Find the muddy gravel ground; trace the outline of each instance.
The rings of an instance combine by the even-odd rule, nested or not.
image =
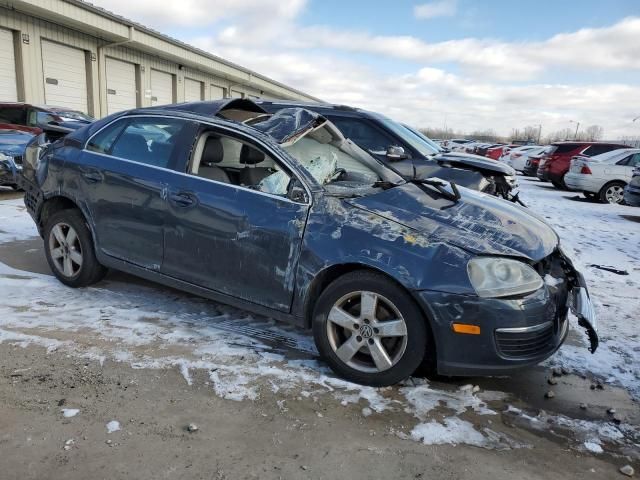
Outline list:
[[[52,279],[38,238],[15,192],[0,192],[0,479],[240,479],[429,478],[474,479],[625,478],[618,470],[625,465],[640,466],[639,352],[637,332],[617,319],[630,320],[637,306],[638,269],[631,265],[629,276],[621,279],[593,270],[590,278],[603,275],[596,307],[603,316],[603,346],[595,357],[586,353],[583,332],[575,328],[561,352],[544,364],[505,378],[414,378],[397,387],[382,389],[362,388],[336,379],[318,359],[308,333],[112,271],[95,288],[71,290]],[[607,260],[626,267],[624,254],[635,255],[634,225],[619,239],[612,234],[610,245],[584,235],[574,249],[579,254],[593,247],[609,253]],[[575,202],[575,229],[581,229],[589,211],[609,215],[599,207]],[[564,229],[573,227],[566,207],[547,211]],[[558,203],[560,192],[544,191],[535,199],[542,206]],[[636,217],[634,210],[620,206],[620,216]],[[531,184],[524,189],[531,196],[539,186]]]
[[[403,412],[365,417],[361,405],[344,406],[332,399],[314,400],[296,396],[264,395],[252,402],[238,402],[217,398],[206,383],[206,374],[196,375],[190,387],[177,370],[132,369],[121,363],[85,361],[38,347],[0,345],[0,475],[1,479],[150,479],[323,478],[445,478],[460,479],[613,478],[621,461],[611,458],[597,458],[567,449],[562,439],[546,438],[511,425],[508,418],[494,419],[497,427],[528,442],[529,448],[498,451],[461,445],[428,446],[404,440],[396,434],[412,423]],[[122,429],[109,434],[106,425],[115,419]],[[62,412],[64,408],[81,410],[75,417],[65,418]],[[198,427],[197,431],[188,432],[190,423]]]

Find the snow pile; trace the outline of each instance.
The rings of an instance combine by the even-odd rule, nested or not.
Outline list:
[[[115,420],[111,420],[113,421],[109,421],[106,425],[107,433],[110,434],[121,430],[121,426],[119,422]]]
[[[61,411],[63,415],[63,417],[68,418],[74,417],[81,411],[78,409],[62,409]]]

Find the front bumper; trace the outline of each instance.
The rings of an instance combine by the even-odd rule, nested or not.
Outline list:
[[[625,187],[624,194],[624,200],[626,204],[631,206],[640,207],[640,186],[637,186],[632,183]]]
[[[566,338],[569,330],[568,314],[570,309],[575,313],[581,326],[586,328],[590,341],[590,350],[594,352],[598,344],[595,314],[582,277],[572,266],[570,261],[557,252],[552,260],[547,260],[548,273],[554,280],[546,283],[541,289],[523,298],[485,299],[474,296],[428,291],[418,292],[418,299],[430,316],[437,354],[438,373],[443,375],[462,376],[504,375],[516,370],[539,363],[553,354],[562,344]],[[474,335],[455,333],[452,327],[454,323],[480,325],[480,334]]]

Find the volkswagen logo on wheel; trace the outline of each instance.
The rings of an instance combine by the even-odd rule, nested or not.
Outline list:
[[[372,337],[374,333],[373,328],[369,325],[365,324],[360,328],[359,332],[361,337],[365,338],[363,339],[368,339]]]

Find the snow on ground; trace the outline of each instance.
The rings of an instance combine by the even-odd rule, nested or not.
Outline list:
[[[330,394],[344,405],[356,404],[363,409],[363,415],[383,414],[390,410],[412,414],[418,422],[408,434],[395,432],[401,436],[428,444],[463,443],[490,448],[515,448],[525,446],[491,430],[464,419],[460,415],[492,416],[498,413],[495,405],[507,397],[500,392],[478,391],[471,386],[454,389],[434,388],[430,382],[416,378],[397,388],[378,389],[351,384],[335,377],[316,357],[312,339],[305,332],[222,305],[126,277],[108,280],[95,287],[78,290],[66,288],[51,276],[16,270],[0,262],[0,341],[26,345],[35,344],[102,362],[108,360],[127,362],[135,368],[177,368],[189,385],[195,370],[206,371],[212,390],[221,397],[237,401],[252,401],[269,392],[283,396],[281,409],[288,395],[313,399]],[[638,231],[640,225],[619,215],[640,215],[640,209],[576,202],[562,197],[573,195],[524,180],[522,199],[558,229],[564,246],[584,269],[600,318],[601,347],[592,357],[584,346],[582,329],[573,333],[571,339],[550,362],[565,365],[578,372],[590,372],[623,386],[637,396],[640,392],[638,338],[632,320],[638,305],[636,294],[640,282]],[[0,202],[0,243],[32,238],[38,234],[20,200]],[[600,422],[584,422],[580,427],[590,433],[581,440],[580,448],[594,452],[613,435],[636,437],[639,433],[627,426],[611,427],[619,433],[603,432]],[[630,275],[620,276],[586,266],[592,263],[607,264],[629,271]],[[558,416],[546,424],[563,422]]]
[[[568,367],[577,373],[593,373],[608,381],[624,386],[635,398],[640,398],[640,331],[638,321],[640,317],[640,208],[594,203],[585,200],[575,192],[562,192],[545,183],[519,177],[523,190],[523,199],[527,205],[555,228],[561,239],[562,248],[572,257],[576,266],[585,276],[598,317],[600,345],[594,356],[585,351],[586,335],[572,335],[581,342],[567,342],[550,361]],[[591,266],[605,266],[626,271],[629,275],[620,275]]]

